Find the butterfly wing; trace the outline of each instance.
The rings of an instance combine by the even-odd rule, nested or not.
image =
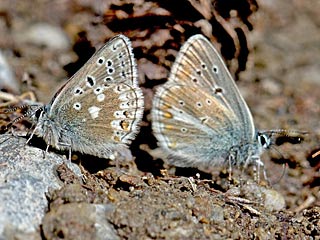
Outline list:
[[[202,35],[198,34],[188,39],[188,40],[181,49],[176,60],[178,64],[174,64],[170,75],[169,80],[188,85],[193,84],[202,89],[207,89],[211,95],[218,99],[222,105],[231,110],[236,114],[240,122],[244,123],[243,132],[247,135],[251,134],[251,138],[255,135],[253,120],[251,113],[249,109],[225,64],[217,51],[209,41]]]
[[[129,39],[122,35],[118,35],[112,39],[93,55],[87,63],[58,91],[52,101],[48,106],[49,110],[48,118],[52,120],[51,129],[53,137],[59,133],[58,141],[63,144],[71,145],[71,149],[94,155],[104,156],[103,152],[115,149],[121,145],[128,144],[133,140],[139,129],[139,124],[142,118],[144,102],[142,92],[138,85],[136,66]]]
[[[235,83],[221,58],[210,42],[206,38],[201,35],[195,35],[186,42],[181,49],[172,68],[168,82],[158,89],[155,95],[152,112],[153,130],[161,146],[169,152],[169,158],[174,165],[185,167],[204,165],[207,166],[214,165],[226,159],[229,153],[231,147],[241,144],[241,142],[251,142],[255,134],[252,116]]]

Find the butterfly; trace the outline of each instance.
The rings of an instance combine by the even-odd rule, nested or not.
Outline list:
[[[203,35],[198,34],[190,37],[180,50],[172,67],[168,81],[157,89],[154,97],[151,115],[153,132],[161,148],[165,151],[169,163],[179,167],[197,167],[204,171],[209,171],[214,167],[225,163],[243,165],[255,163],[261,166],[260,155],[264,149],[269,147],[271,143],[271,138],[274,133],[280,133],[286,130],[256,131],[251,113],[225,64],[215,48]]]
[[[27,113],[23,116],[14,121],[15,122],[28,115],[35,124],[35,127],[29,139],[30,140],[34,134],[44,139],[47,144],[47,152],[49,145],[59,150],[69,150],[69,158],[71,158],[71,150],[103,158],[114,158],[115,153],[126,154],[127,147],[135,137],[138,132],[144,109],[144,101],[142,91],[138,85],[136,64],[133,53],[130,40],[126,37],[122,35],[118,35],[109,41],[88,60],[86,64],[65,83],[55,94],[50,103],[43,105],[29,105]]]

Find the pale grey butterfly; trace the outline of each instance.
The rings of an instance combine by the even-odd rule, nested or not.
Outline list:
[[[103,158],[113,158],[115,153],[127,155],[127,146],[135,137],[139,130],[139,124],[142,118],[144,106],[144,101],[142,92],[138,85],[136,64],[134,58],[130,41],[128,38],[122,35],[118,35],[108,42],[90,58],[86,64],[58,90],[48,105],[31,105],[27,114],[36,124],[30,139],[35,134],[44,139],[47,144],[47,151],[49,145],[60,150],[69,150],[69,158],[71,158],[71,150]]]
[[[213,167],[228,162],[232,164],[245,165],[252,163],[261,164],[260,157],[261,151],[271,143],[268,135],[255,130],[252,116],[232,77],[218,53],[210,42],[203,35],[194,35],[183,45],[172,67],[168,81],[162,86],[158,88],[154,98],[152,112],[152,129],[160,145],[166,152],[169,163],[179,167],[196,167],[202,170],[209,170]]]

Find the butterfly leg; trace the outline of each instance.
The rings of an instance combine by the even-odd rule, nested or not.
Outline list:
[[[43,151],[43,158],[45,159],[48,152],[49,152],[49,148],[50,146],[51,145],[47,144],[46,149],[47,150]]]
[[[125,167],[128,163],[133,162],[133,158],[131,154],[131,151],[127,148],[122,148],[118,150],[114,150],[108,153],[108,157],[115,165],[116,170],[120,173],[122,174],[126,174],[129,173],[125,170],[124,170],[120,168],[124,165]]]
[[[233,161],[229,160],[229,169],[228,170],[229,176],[228,177],[230,182],[232,179],[232,166],[231,162]]]
[[[69,157],[68,158],[71,163],[71,161],[72,154],[71,147],[69,147],[69,148]]]
[[[267,182],[268,180],[266,172],[264,165],[265,164],[261,161],[260,157],[256,156],[254,157],[253,158],[254,163],[255,163],[253,167],[254,173],[254,178],[257,183],[261,182],[260,181],[260,177],[261,167],[263,171],[263,174],[264,178]]]
[[[49,149],[49,146],[48,143],[45,151],[42,151],[43,155],[44,160],[45,159]]]
[[[109,155],[109,159],[115,163],[116,170],[121,173],[126,173],[125,171],[121,170],[120,163],[121,160],[119,159],[120,155],[117,151],[115,151]]]
[[[27,139],[26,144],[28,144],[30,142],[34,135],[37,129],[37,125],[31,133],[30,137]]]
[[[31,134],[26,143],[27,145],[33,137],[35,133],[39,127],[38,123],[34,128],[34,129]],[[39,118],[41,118],[43,116],[44,112],[45,111],[41,111]],[[32,127],[34,126],[33,124]]]
[[[58,144],[64,148],[67,148],[68,150],[68,159],[71,163],[72,152],[71,145],[72,144],[68,143],[59,142]]]
[[[232,165],[235,160],[235,156],[232,154],[230,154],[228,158],[228,163],[229,167],[228,172],[229,177],[228,175],[228,180],[231,181],[232,179]]]

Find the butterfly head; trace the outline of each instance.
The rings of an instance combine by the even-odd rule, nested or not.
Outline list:
[[[271,130],[259,131],[257,134],[257,140],[260,146],[265,149],[270,148],[270,146],[275,145],[280,145],[285,142],[288,142],[294,144],[301,143],[304,139],[305,137],[308,133],[304,131],[292,130],[281,129],[277,129],[275,130]]]
[[[39,121],[43,118],[43,114],[45,113],[45,105],[38,105],[40,106],[34,105],[29,105],[28,108],[27,112],[24,115],[24,117],[27,117],[34,125],[38,125]]]

